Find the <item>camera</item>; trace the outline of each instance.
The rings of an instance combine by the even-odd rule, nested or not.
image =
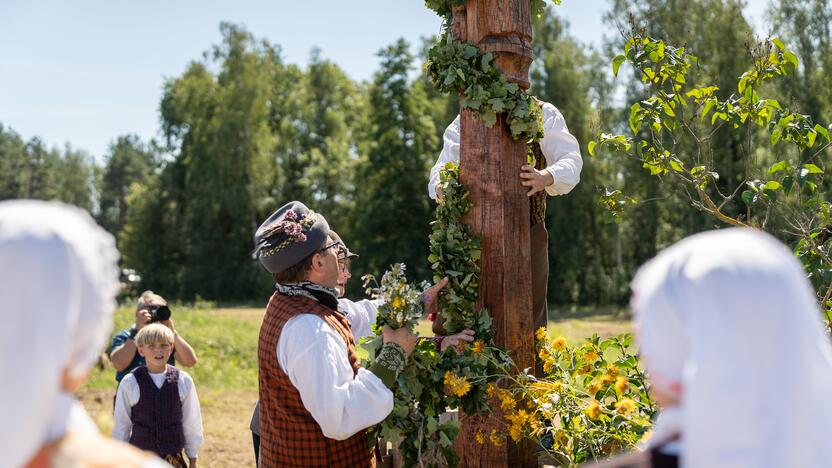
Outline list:
[[[171,312],[170,308],[166,305],[154,307],[148,308],[151,315],[151,322],[158,322],[168,320],[171,316]]]

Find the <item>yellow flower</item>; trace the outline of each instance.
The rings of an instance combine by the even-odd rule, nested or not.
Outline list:
[[[587,391],[589,395],[593,396],[602,388],[602,384],[599,382],[593,382],[588,386],[587,387]]]
[[[497,429],[492,429],[490,434],[489,437],[490,442],[495,446],[498,447],[502,445],[504,441],[502,437],[500,436],[496,430]]]
[[[391,304],[394,309],[398,309],[402,308],[405,304],[405,302],[402,298],[398,297],[394,298]]]
[[[504,411],[508,411],[512,409],[516,406],[516,403],[511,392],[505,391],[500,393],[499,397],[501,401],[501,409]]]
[[[623,393],[630,387],[628,378],[624,376],[621,376],[616,379],[615,388],[618,393]]]
[[[532,433],[537,433],[541,428],[541,424],[539,420],[534,418],[529,421],[529,423]]]
[[[530,415],[526,410],[521,409],[516,412],[511,412],[506,414],[505,418],[513,425],[521,426],[525,424]]]
[[[550,360],[545,360],[543,363],[543,367],[544,373],[548,374],[551,373],[554,367],[554,362]]]
[[[565,338],[561,336],[559,336],[552,342],[552,346],[558,351],[563,351],[567,346],[567,342]]]
[[[538,341],[544,341],[544,340],[547,336],[547,332],[545,327],[541,327],[536,330],[535,336]]]
[[[613,364],[609,364],[606,371],[608,375],[609,375],[613,377],[617,377],[619,373],[619,371],[618,367]]]
[[[476,354],[479,354],[483,352],[485,348],[485,346],[484,342],[480,340],[476,340],[473,344],[471,348],[472,352]]]
[[[582,375],[590,373],[592,371],[592,367],[589,365],[585,365],[577,370],[578,375]]]
[[[593,350],[588,352],[583,355],[583,359],[586,361],[595,361],[599,356],[597,352]]]
[[[616,412],[622,415],[628,415],[632,413],[636,410],[636,404],[632,399],[624,398],[619,401],[615,404],[615,408]]]
[[[518,442],[521,438],[523,434],[522,427],[514,425],[512,425],[509,429],[509,434],[512,439],[516,442]]]
[[[459,397],[462,397],[470,391],[471,385],[465,376],[458,376],[451,372],[446,372],[444,378],[444,384],[447,386],[449,391]]]
[[[486,393],[487,397],[491,397],[495,395],[497,393],[498,389],[497,385],[495,383],[491,382],[486,385]]]
[[[593,419],[599,417],[602,411],[600,403],[596,399],[590,402],[585,411],[588,416]]]
[[[484,430],[480,429],[475,433],[475,438],[476,442],[480,444],[484,444],[485,442],[485,435]]]

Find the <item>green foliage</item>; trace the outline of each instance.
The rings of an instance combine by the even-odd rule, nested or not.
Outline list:
[[[823,304],[832,296],[832,279],[829,274],[832,263],[823,233],[829,225],[829,207],[822,154],[831,145],[830,128],[815,124],[811,116],[790,111],[777,101],[762,94],[772,80],[785,79],[798,69],[797,57],[776,37],[752,48],[753,65],[737,79],[736,92],[724,99],[717,96],[717,85],[693,86],[686,77],[696,58],[634,29],[624,48],[624,55],[653,95],[631,106],[630,125],[633,137],[602,134],[593,146],[593,151],[606,146],[637,161],[654,176],[673,177],[681,193],[687,193],[694,207],[726,224],[767,229],[774,216],[786,227],[778,233],[788,235],[817,289]],[[709,148],[710,140],[720,131],[738,133],[744,140],[746,169],[738,185],[721,191],[718,182],[721,178]],[[744,212],[733,214],[723,208],[736,198],[745,205]],[[762,149],[775,158],[755,167],[755,154]],[[691,139],[697,151],[693,153],[682,152],[678,142]],[[622,206],[611,202],[608,196],[601,201],[618,216]],[[782,145],[790,146],[796,157],[792,156]],[[759,133],[769,133],[766,137],[754,138]]]
[[[0,124],[0,200],[22,198],[60,201],[78,206],[89,211],[93,210],[95,196],[94,187],[97,167],[91,157],[84,152],[73,149],[67,144],[62,152],[57,149],[48,149],[40,139],[33,138],[26,142],[13,130]]]
[[[580,346],[570,347],[562,336],[551,340],[542,328],[539,332],[539,356],[544,362],[545,377],[537,379],[520,375],[507,390],[491,388],[501,402],[508,425],[507,431],[516,441],[523,437],[529,437],[554,458],[559,466],[574,466],[591,461],[597,461],[612,454],[632,449],[650,429],[655,406],[646,386],[646,381],[636,356],[630,353],[633,336],[626,334],[602,340],[596,334],[585,340]],[[520,404],[521,400],[527,402],[528,412]]]
[[[472,235],[469,226],[463,222],[462,218],[473,206],[468,190],[459,182],[459,168],[453,163],[447,163],[440,173],[440,178],[437,188],[444,194],[436,209],[430,237],[430,252],[428,260],[432,267],[434,283],[446,277],[450,280],[440,297],[440,310],[446,321],[443,326],[451,334],[467,329],[471,329],[478,333],[481,338],[489,338],[490,322],[481,316],[488,317],[484,311],[474,314],[474,304],[478,297],[480,272],[479,261],[481,254],[481,239]]]
[[[110,147],[102,173],[100,182],[99,209],[97,220],[100,225],[115,235],[121,232],[126,222],[127,210],[127,198],[132,183],[147,184],[155,174],[158,158],[152,146],[142,143],[137,135],[125,135],[119,137]]]
[[[427,74],[440,91],[448,93],[463,93],[460,107],[478,111],[486,126],[491,127],[497,122],[497,114],[505,113],[506,122],[514,138],[526,141],[540,139],[543,135],[540,107],[528,91],[520,88],[517,84],[508,82],[504,74],[495,66],[493,56],[489,53],[483,54],[475,45],[462,43],[455,40],[446,28],[434,47],[430,49],[425,67]]]
[[[479,241],[471,236],[469,227],[462,223],[462,217],[472,206],[467,190],[458,183],[458,167],[450,163],[440,173],[440,186],[444,191],[444,197],[436,212],[436,218],[432,225],[430,260],[436,282],[447,276],[450,280],[440,297],[440,311],[446,319],[445,328],[452,334],[467,328],[475,332],[475,344],[465,349],[448,349],[440,353],[432,342],[422,341],[410,357],[407,368],[399,375],[394,391],[395,400],[393,413],[372,432],[398,445],[406,466],[422,463],[426,466],[456,466],[458,458],[451,444],[459,429],[456,423],[439,424],[439,418],[448,408],[457,408],[467,414],[491,411],[486,394],[486,385],[505,373],[511,362],[505,351],[491,346],[491,319],[486,310],[473,311],[478,294],[479,268]],[[368,293],[386,302],[379,310],[374,330],[378,335],[366,342],[373,360],[383,344],[380,332],[382,326],[415,328],[422,306],[416,289],[406,283],[403,265],[395,264],[384,274],[380,287],[368,289]]]

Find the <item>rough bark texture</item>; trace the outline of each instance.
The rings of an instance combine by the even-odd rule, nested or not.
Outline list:
[[[477,305],[488,309],[494,320],[494,338],[497,345],[506,347],[521,369],[534,366],[533,325],[531,287],[529,217],[529,202],[519,178],[520,168],[527,160],[526,142],[513,140],[502,115],[492,128],[486,128],[476,112],[461,111],[460,179],[470,190],[474,206],[464,221],[472,226],[473,232],[483,237],[483,251],[481,262],[480,299]],[[452,31],[458,40],[475,44],[482,50],[493,54],[497,65],[510,79],[526,89],[529,85],[528,70],[532,59],[530,2],[526,0],[469,0],[466,6],[454,8]],[[500,447],[475,442],[474,435],[478,429],[502,429],[495,417],[461,417],[462,431],[455,441],[463,467],[537,467],[534,445],[528,442],[514,444],[508,437]]]

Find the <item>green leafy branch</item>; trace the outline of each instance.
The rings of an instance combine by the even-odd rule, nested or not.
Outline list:
[[[774,215],[783,226],[782,233],[794,239],[795,252],[801,259],[824,305],[832,298],[832,256],[827,242],[832,235],[831,205],[825,183],[825,163],[822,157],[832,144],[832,128],[815,123],[811,116],[791,111],[775,100],[762,95],[767,83],[777,79],[787,79],[798,68],[798,59],[779,39],[773,38],[750,48],[753,65],[738,78],[736,91],[723,100],[718,95],[718,87],[710,85],[694,86],[688,83],[689,74],[698,62],[695,56],[633,29],[622,53],[613,59],[612,68],[616,75],[622,63],[629,63],[650,92],[650,96],[631,105],[628,123],[633,136],[602,133],[587,147],[592,156],[601,150],[635,159],[654,177],[670,177],[690,199],[692,206],[729,225],[766,229]],[[736,187],[725,187],[716,169],[711,141],[718,132],[736,132],[743,138],[742,153],[745,164],[745,177]],[[620,203],[624,194],[607,188],[600,201],[618,220],[630,203]],[[759,154],[771,159],[763,167],[759,167]],[[754,138],[759,134],[767,134],[766,138]]]

